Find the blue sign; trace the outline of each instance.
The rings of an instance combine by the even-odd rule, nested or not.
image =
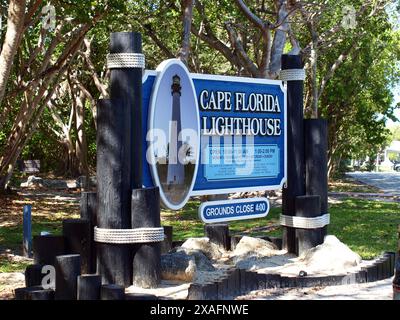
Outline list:
[[[286,101],[286,87],[283,81],[237,77],[194,74],[189,73],[185,65],[177,59],[165,60],[155,71],[146,71],[143,80],[143,113],[144,133],[143,150],[147,150],[143,157],[143,187],[159,186],[161,200],[166,207],[176,210],[182,208],[191,196],[281,189],[286,181],[287,167],[286,136],[287,124]]]
[[[265,198],[251,198],[247,199],[240,199],[221,201],[216,201],[206,202],[201,205],[199,209],[199,218],[205,223],[214,223],[248,219],[261,218],[267,216],[270,208],[269,201]]]

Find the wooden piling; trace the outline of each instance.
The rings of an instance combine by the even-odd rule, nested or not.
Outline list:
[[[86,274],[78,276],[77,283],[77,300],[100,300],[101,282],[101,277],[100,275],[92,274]]]
[[[140,287],[147,288],[154,288],[158,286],[161,281],[161,242],[154,242],[152,243],[139,243],[134,245],[133,262],[133,284]],[[156,228],[161,226],[160,221],[160,207],[159,190],[157,186],[153,188],[144,188],[132,190],[132,228],[143,228],[145,227]]]
[[[327,126],[327,121],[324,119],[306,119],[304,122],[305,162],[305,173],[306,195],[317,195],[320,197],[321,215],[328,214],[328,179],[327,156],[328,147]],[[320,229],[322,242],[327,234],[327,226]]]
[[[25,283],[26,287],[40,286],[42,283],[42,279],[46,275],[42,274],[42,269],[44,265],[40,264],[33,264],[28,266],[27,266],[25,270]]]
[[[63,229],[63,236],[65,237],[66,251],[70,254],[79,254],[81,259],[81,272],[86,274],[90,272],[91,246],[90,221],[83,219],[67,219],[62,221]]]
[[[300,255],[306,251],[322,243],[323,241],[321,237],[321,228],[310,229],[296,228],[297,254]],[[317,217],[321,215],[320,204],[320,196],[297,196],[295,202],[296,216],[308,218],[312,218]]]
[[[101,100],[98,105],[97,144],[97,225],[99,228],[114,229],[131,229],[130,197],[131,199],[131,183],[130,179],[131,161],[130,155],[128,153],[132,150],[126,146],[132,143],[130,135],[130,125],[125,123],[127,118],[131,119],[131,113],[126,110],[127,108],[119,102],[115,100]],[[96,243],[97,263],[97,271],[102,277],[102,282],[106,284],[114,283],[127,287],[131,285],[132,273],[132,246],[128,244],[118,244],[100,243]]]
[[[303,101],[303,81],[299,80],[287,81],[287,157],[288,161],[287,172],[287,181],[286,186],[283,190],[282,201],[282,214],[290,216],[295,215],[295,197],[305,195],[305,181],[304,146]],[[296,253],[295,228],[289,227],[283,227],[283,249],[285,249],[290,253]],[[302,59],[300,55],[282,55],[282,70],[291,69],[303,69]]]
[[[33,236],[33,249],[34,263],[37,264],[50,265],[54,265],[55,261],[55,257],[59,255],[63,255],[65,252],[65,239],[63,236],[49,235],[42,236]]]
[[[231,240],[229,232],[229,224],[217,223],[215,224],[205,224],[204,227],[205,235],[209,238],[211,242],[217,245],[227,251],[231,249]]]
[[[97,192],[82,192],[80,202],[80,214],[81,218],[90,221],[90,252],[88,268],[88,273],[96,273],[96,245],[94,241],[94,227],[97,226]]]
[[[55,300],[77,300],[77,279],[80,274],[81,266],[81,260],[79,254],[71,254],[69,255],[61,255],[56,257],[55,262],[56,279],[56,283]]]
[[[119,285],[113,284],[108,284],[106,285],[102,285],[101,290],[101,300],[125,300],[125,291],[124,287]]]

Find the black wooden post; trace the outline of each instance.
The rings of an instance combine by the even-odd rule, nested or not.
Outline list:
[[[88,273],[96,273],[96,246],[94,240],[94,227],[97,226],[97,192],[82,192],[80,202],[80,215],[82,219],[87,219],[90,223],[90,253],[88,269]]]
[[[87,274],[79,276],[78,275],[77,284],[77,300],[99,300],[100,298],[101,282],[101,277],[100,275],[92,274]]]
[[[17,300],[54,300],[54,291],[50,289],[44,289],[40,286],[31,286],[33,287],[16,288],[14,292],[16,301]]]
[[[225,250],[230,250],[231,248],[231,241],[229,231],[229,224],[218,223],[216,224],[205,224],[204,227],[205,235],[209,238],[210,242],[214,243],[219,246]]]
[[[121,68],[111,68],[110,89],[111,100],[104,100],[99,103],[98,108],[97,143],[97,216],[98,227],[110,229],[131,229],[131,189],[142,187],[142,169],[141,130],[142,71],[141,67],[133,68]],[[132,284],[132,246],[128,244],[117,244],[97,243],[97,261],[98,271],[102,276],[103,283],[113,283],[127,287]],[[111,33],[110,48],[110,54],[131,53],[141,53],[142,49],[140,33],[124,32]]]
[[[172,249],[173,235],[173,227],[171,226],[163,226],[164,230],[164,240],[161,244],[161,253],[163,254],[167,253]]]
[[[27,299],[25,300],[54,300],[55,294],[54,290],[48,289],[38,289],[36,290],[31,290],[27,292]]]
[[[130,125],[125,123],[126,119],[130,117],[131,113],[127,111],[120,101],[114,100],[101,100],[98,105],[97,144],[97,225],[99,228],[114,229],[131,229],[130,199],[131,195],[131,183],[130,179],[131,161],[128,154],[131,150],[129,145],[131,144]],[[97,271],[102,277],[102,283],[114,283],[125,286],[131,285],[132,269],[132,246],[128,244],[117,244],[101,243],[96,243],[97,265]]]
[[[314,247],[322,243],[321,234],[321,228],[311,229],[296,228],[296,237],[298,249],[296,254],[300,255],[309,249]],[[296,216],[308,218],[312,218],[320,216],[320,196],[297,196],[295,202],[296,212]]]
[[[110,93],[111,97],[121,99],[122,103],[126,112],[126,116],[124,125],[126,134],[130,131],[132,136],[124,137],[132,143],[125,144],[126,152],[126,161],[129,161],[129,171],[125,167],[126,171],[122,173],[127,177],[131,177],[132,188],[141,188],[142,186],[142,109],[142,68],[137,67],[133,68],[120,68],[111,70],[110,87]],[[142,53],[142,41],[141,34],[136,32],[116,32],[111,34],[110,49],[110,53]]]
[[[44,265],[40,264],[34,264],[27,266],[25,270],[25,283],[26,287],[38,286],[42,284],[42,280],[45,275],[46,274],[42,274],[42,269]]]
[[[140,287],[149,288],[157,287],[161,280],[161,242],[154,242],[152,243],[140,243],[134,245],[133,266],[133,284]],[[137,189],[132,190],[132,228],[155,228],[160,227],[160,207],[159,190],[157,186],[153,188]]]
[[[57,256],[55,263],[56,281],[56,285],[55,300],[76,300],[77,296],[77,278],[80,274],[81,263],[80,254],[72,254],[70,255],[65,255]]]
[[[304,166],[304,140],[303,117],[303,80],[287,81],[287,157],[288,161],[287,168],[287,183],[285,188],[283,188],[282,207],[282,212],[284,215],[295,216],[295,198],[305,194]],[[290,253],[295,253],[296,249],[295,232],[295,228],[287,227],[283,227],[283,249],[285,249]],[[293,69],[304,69],[300,55],[282,55],[282,70]]]
[[[107,285],[103,285],[101,288],[101,300],[125,300],[125,296],[124,287],[119,285],[113,284],[109,284]]]
[[[125,293],[125,300],[144,300],[142,301],[149,300],[157,300],[157,296],[151,294],[141,293]]]
[[[304,122],[305,157],[306,193],[308,195],[316,195],[320,196],[321,213],[320,215],[328,214],[328,186],[327,153],[328,148],[327,127],[327,121],[324,119],[306,119]],[[322,242],[327,234],[327,226],[321,228],[321,232]]]
[[[56,255],[61,255],[65,253],[65,239],[63,236],[47,235],[42,236],[33,236],[33,249],[34,263],[37,264],[50,265],[54,265]]]
[[[63,234],[65,238],[66,242],[66,251],[70,254],[80,254],[81,260],[81,269],[82,273],[89,273],[90,271],[89,264],[90,266],[90,258],[91,246],[90,223],[88,220],[80,219],[67,219],[63,221]]]

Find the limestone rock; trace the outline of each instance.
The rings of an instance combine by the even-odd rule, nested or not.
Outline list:
[[[39,187],[43,187],[44,183],[43,184],[43,179],[39,177],[33,175],[28,177],[26,182],[21,183],[20,186],[23,188]]]
[[[309,270],[315,271],[336,272],[334,273],[346,272],[346,269],[358,266],[362,260],[360,256],[339,240],[334,235],[330,235],[325,237],[324,243],[308,250],[298,259],[307,266]]]
[[[208,237],[202,237],[200,238],[189,238],[182,244],[181,248],[189,249],[193,250],[197,250],[201,251],[204,255],[210,259],[215,260],[220,259],[223,254],[223,249],[220,248],[215,244],[211,242],[210,241]]]
[[[161,275],[162,279],[167,280],[178,280],[188,282],[192,282],[195,276],[196,272],[196,266],[194,257],[188,255],[183,251],[181,252],[177,252],[166,254],[161,256]]]
[[[202,252],[198,250],[194,250],[183,248],[177,248],[177,249],[167,254],[161,256],[161,266],[162,278],[166,280],[179,280],[183,281],[192,282],[195,278],[197,271],[206,271],[208,272],[216,270],[209,260]]]
[[[259,238],[255,238],[246,236],[243,236],[242,238],[236,246],[235,250],[231,253],[230,257],[246,257],[250,256],[265,257],[269,257],[276,254],[278,248],[273,243]]]

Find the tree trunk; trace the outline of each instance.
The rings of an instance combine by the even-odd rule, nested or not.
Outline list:
[[[12,69],[13,61],[20,43],[22,36],[24,25],[25,10],[26,0],[10,0],[8,11],[7,30],[5,38],[0,56],[0,105],[1,105],[5,92],[7,83]]]
[[[178,54],[181,61],[187,65],[188,65],[188,61],[190,50],[190,44],[191,28],[193,13],[193,2],[196,0],[182,0],[183,19],[183,24],[182,43],[181,48],[179,54]]]
[[[78,94],[75,96],[76,100],[75,108],[76,114],[76,130],[77,134],[76,147],[76,156],[79,162],[79,173],[87,178],[86,179],[85,188],[89,187],[87,182],[89,181],[89,171],[87,157],[87,144],[86,137],[84,129],[84,123],[85,101],[86,101],[84,93],[80,90]]]

